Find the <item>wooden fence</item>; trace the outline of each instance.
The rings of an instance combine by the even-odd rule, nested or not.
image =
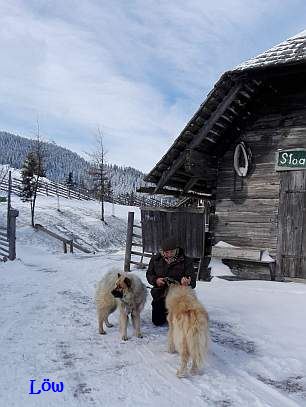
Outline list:
[[[8,259],[9,255],[9,244],[7,232],[7,229],[1,227],[0,230],[0,260],[3,260],[1,261]]]
[[[17,210],[10,208],[8,211],[8,222],[6,228],[0,227],[0,261],[15,260],[16,256],[16,219],[19,213]]]
[[[93,199],[86,190],[80,189],[75,189],[77,190],[72,189],[65,185],[59,183],[51,182],[39,181],[37,193],[42,195],[49,196],[59,196],[65,198],[70,198],[82,200],[88,200]],[[21,180],[16,178],[12,178],[12,190],[16,195],[20,196],[21,192],[22,184]],[[7,178],[4,178],[0,184],[0,189],[7,191],[9,183]]]
[[[129,212],[128,215],[127,236],[126,243],[126,247],[124,267],[125,272],[130,272],[130,265],[133,264],[137,265],[140,268],[144,268],[148,266],[148,262],[143,262],[143,258],[151,258],[153,253],[145,253],[142,248],[143,247],[142,242],[142,230],[141,226],[134,223],[134,212]],[[140,260],[136,261],[135,256],[140,258]]]
[[[68,239],[59,235],[56,233],[49,230],[43,226],[39,224],[35,224],[35,228],[62,242],[63,244],[64,253],[67,253],[67,246],[69,246],[70,252],[71,253],[73,253],[75,248],[83,252],[87,253],[91,253],[91,251],[78,244],[71,239]]]
[[[69,199],[88,200],[92,200],[96,199],[93,194],[89,191],[82,188],[70,188],[66,185],[52,181],[48,182],[43,181],[39,181],[37,190],[38,194],[48,196],[57,196]],[[137,206],[146,206],[157,207],[162,206],[162,202],[159,200],[152,197],[133,195],[126,193],[116,194],[105,195],[104,200],[106,202],[122,205]],[[11,186],[12,190],[16,195],[20,196],[21,194],[22,183],[20,179],[12,178],[12,184]],[[9,185],[9,180],[5,177],[0,183],[0,190],[8,191]],[[173,204],[169,204],[169,206]]]

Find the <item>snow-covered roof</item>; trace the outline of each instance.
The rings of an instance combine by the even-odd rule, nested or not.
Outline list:
[[[246,61],[242,63],[235,67],[233,71],[241,71],[247,69],[251,69],[274,65],[299,62],[306,59],[306,30],[305,30],[262,53],[257,56]]]

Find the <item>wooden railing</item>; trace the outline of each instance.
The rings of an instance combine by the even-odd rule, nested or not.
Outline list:
[[[11,208],[8,212],[8,223],[7,228],[0,227],[0,261],[13,260],[16,258],[16,219],[19,213],[17,210]]]
[[[39,181],[37,190],[38,194],[48,196],[58,196],[63,198],[83,200],[92,200],[96,199],[90,191],[77,187],[72,189],[66,185],[52,181],[48,182],[43,181]],[[121,205],[138,206],[147,206],[156,207],[163,206],[163,204],[160,200],[150,197],[136,195],[132,196],[126,192],[121,194],[106,194],[104,197],[104,201]],[[12,178],[12,192],[19,196],[21,195],[22,183],[20,179]],[[0,183],[0,190],[8,191],[9,182],[7,178],[4,178]]]
[[[9,243],[8,239],[7,230],[6,228],[0,228],[0,260],[4,260],[8,259],[9,255]]]
[[[67,253],[67,247],[68,245],[70,249],[70,253],[73,253],[74,249],[75,248],[83,252],[87,253],[91,253],[91,251],[85,248],[77,243],[72,240],[74,239],[68,239],[59,235],[56,233],[49,230],[43,226],[39,224],[35,224],[35,228],[62,242],[63,244],[64,253]]]
[[[38,194],[49,196],[59,196],[65,198],[72,198],[82,200],[88,200],[93,199],[88,193],[88,192],[82,189],[72,189],[65,185],[59,183],[51,182],[39,181],[38,184],[38,191],[37,189]],[[21,195],[22,184],[21,180],[16,178],[12,178],[12,192],[19,196]],[[7,191],[9,183],[7,178],[4,178],[0,184],[0,189]]]

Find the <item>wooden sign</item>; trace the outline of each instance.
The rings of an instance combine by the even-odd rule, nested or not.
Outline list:
[[[300,170],[306,170],[306,149],[302,148],[296,148],[298,149],[281,150],[276,152],[276,171]]]

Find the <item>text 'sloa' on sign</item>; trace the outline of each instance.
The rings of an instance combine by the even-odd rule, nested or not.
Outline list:
[[[300,170],[306,170],[306,149],[298,148],[300,149],[281,150],[276,152],[276,171]]]

